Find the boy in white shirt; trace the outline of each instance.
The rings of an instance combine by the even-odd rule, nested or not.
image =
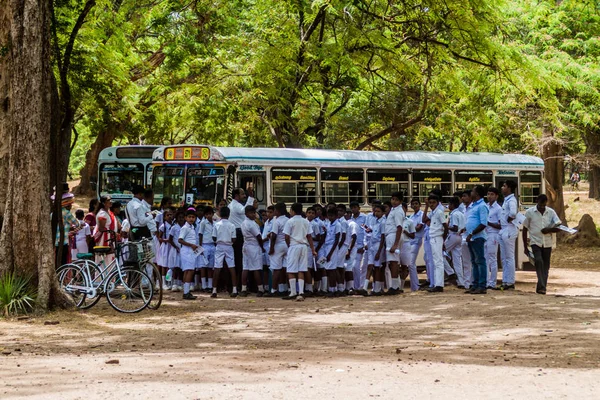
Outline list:
[[[488,221],[487,225],[485,229],[487,237],[485,244],[485,248],[486,262],[488,270],[488,276],[487,289],[496,289],[497,282],[498,264],[499,234],[501,228],[502,208],[497,202],[499,195],[499,190],[494,187],[489,187],[487,195]]]
[[[429,288],[428,292],[432,293],[443,292],[444,288],[444,276],[443,249],[444,239],[447,235],[447,231],[448,229],[444,212],[439,206],[440,202],[440,198],[436,195],[430,195],[428,199],[429,205],[432,211],[429,217],[429,231],[431,250],[431,254],[434,268],[433,275],[433,282],[434,286]]]
[[[346,283],[345,288],[345,293],[348,295],[355,295],[354,286],[354,270],[357,256],[358,248],[359,247],[357,242],[358,238],[358,230],[361,229],[352,218],[352,211],[347,209],[345,216],[348,226],[346,242],[349,243],[347,253],[345,257],[346,261],[345,266],[345,279]]]
[[[411,218],[405,218],[403,226],[403,236],[402,245],[400,253],[400,293],[403,293],[406,277],[410,274],[411,291],[418,291],[419,285],[418,272],[417,274],[416,266],[412,268],[412,246],[411,241],[415,239],[416,233],[414,222]],[[403,202],[402,206],[405,216],[408,210],[408,204]]]
[[[391,275],[391,285],[386,294],[393,295],[400,293],[399,262],[400,264],[400,250],[402,243],[402,233],[405,216],[405,214],[401,206],[403,195],[401,192],[396,192],[391,195],[391,201],[392,207],[386,220],[385,228],[386,248],[386,258],[389,264]]]
[[[270,239],[271,241],[269,252],[270,262],[270,268],[273,273],[271,293],[267,296],[273,297],[277,294],[282,297],[286,295],[286,278],[286,259],[288,248],[283,230],[289,218],[287,216],[287,209],[284,203],[276,203],[274,211],[275,218],[272,226]]]
[[[328,281],[328,288],[322,287],[322,290],[328,289],[326,296],[331,297],[342,295],[337,293],[337,261],[335,257],[342,236],[341,227],[338,218],[338,211],[334,208],[329,208],[327,211],[327,217],[330,223],[327,228],[326,235],[323,247],[323,253],[325,256],[325,269],[327,277],[323,277],[322,286]]]
[[[291,207],[291,212],[292,218],[287,221],[283,231],[288,248],[287,257],[287,275],[289,280],[290,290],[290,294],[282,299],[287,300],[293,300],[304,301],[304,273],[308,270],[307,259],[307,251],[310,246],[310,251],[315,257],[316,253],[312,237],[312,230],[310,222],[302,217],[302,204],[298,203],[294,203]],[[296,283],[298,283],[299,294],[296,293]]]
[[[200,242],[204,250],[203,254],[200,256],[201,258],[200,266],[202,290],[207,293],[211,292],[213,284],[213,273],[215,258],[215,244],[212,238],[212,232],[214,227],[213,222],[214,211],[212,207],[208,206],[204,208],[203,218],[199,226],[199,234]]]
[[[216,243],[213,279],[213,285],[211,297],[216,299],[217,295],[217,288],[219,280],[219,276],[225,261],[231,276],[232,290],[230,297],[234,298],[238,296],[237,287],[237,278],[235,270],[234,255],[233,245],[236,239],[236,230],[234,225],[228,220],[231,210],[227,207],[221,207],[220,212],[221,221],[214,223],[212,234],[213,241]]]
[[[255,282],[258,288],[258,292],[257,297],[263,297],[265,289],[262,284],[262,278],[261,273],[263,265],[263,243],[260,228],[256,222],[256,209],[252,206],[245,206],[245,212],[246,218],[242,223],[241,228],[244,241],[242,250],[243,254],[242,289],[240,297],[248,297],[248,292],[247,288],[248,282],[248,276],[249,272],[253,273]]]
[[[263,267],[269,267],[270,263],[269,254],[268,256],[270,244],[270,235],[272,228],[274,216],[274,206],[267,206],[266,213],[266,219],[265,219],[262,233],[263,245],[264,252],[263,253]],[[265,273],[268,274],[268,271]]]
[[[198,298],[190,293],[190,287],[192,282],[193,282],[195,269],[199,246],[198,237],[195,230],[196,214],[195,209],[191,208],[186,213],[186,224],[181,229],[178,240],[181,246],[180,256],[181,260],[181,268],[183,272],[184,289],[183,298],[185,300],[193,300]]]
[[[324,238],[322,234],[322,223],[316,216],[316,211],[314,207],[309,207],[306,211],[306,217],[311,227],[311,235],[317,256],[314,256],[311,251],[307,251],[307,265],[309,274],[314,276],[315,287],[317,291],[320,289],[321,277],[320,270],[317,269],[316,264],[318,254],[322,245],[322,238]],[[306,276],[305,279],[306,282],[305,297],[314,295],[310,276]]]
[[[445,242],[445,248],[452,258],[452,262],[457,278],[457,286],[461,289],[465,289],[465,280],[464,267],[462,257],[462,238],[460,234],[465,228],[465,215],[460,209],[461,200],[457,197],[450,198],[449,207],[451,213],[450,213],[448,225],[449,234]]]
[[[336,261],[337,275],[337,291],[344,294],[345,288],[345,263],[351,238],[348,232],[349,225],[345,218],[346,208],[343,204],[337,205],[338,219],[341,229],[341,236],[336,255],[337,259]]]
[[[72,251],[72,259],[78,259],[77,254],[85,254],[89,253],[89,245],[92,241],[91,230],[89,225],[84,220],[85,214],[83,210],[77,210],[75,214],[76,218],[79,222],[79,227],[75,235],[75,247]]]
[[[370,234],[367,253],[368,261],[367,273],[360,293],[364,296],[368,296],[368,286],[372,274],[373,276],[373,289],[372,294],[376,296],[381,295],[383,290],[382,283],[384,278],[383,276],[382,259],[385,255],[385,243],[384,226],[385,222],[384,211],[384,207],[380,204],[373,205],[373,218],[370,222],[369,230]]]

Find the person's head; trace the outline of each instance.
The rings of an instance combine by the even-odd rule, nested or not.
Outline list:
[[[226,207],[227,205],[227,201],[224,199],[219,199],[217,203],[217,210],[219,210],[223,207]]]
[[[541,195],[538,195],[536,200],[537,206],[538,209],[543,210],[545,209],[547,205],[548,199],[547,195],[543,194],[539,194]]]
[[[210,206],[206,206],[204,209],[204,218],[208,219],[206,220],[212,221],[214,214],[214,209]]]
[[[278,217],[283,216],[287,214],[287,208],[285,204],[286,203],[276,203],[274,207],[274,213],[275,217]]]
[[[403,202],[402,204],[402,208],[405,214],[408,212],[408,204],[407,202]]]
[[[245,214],[248,219],[255,220],[256,218],[256,210],[254,206],[249,205],[245,207]]]
[[[459,208],[461,200],[456,196],[454,196],[450,199],[449,204],[449,208],[451,211]]]
[[[173,211],[169,208],[168,208],[163,211],[163,220],[166,222],[171,223],[173,219]]]
[[[196,214],[198,219],[202,219],[204,217],[205,213],[205,206],[201,205],[198,205],[196,208]]]
[[[112,201],[111,196],[107,195],[103,195],[105,196],[101,196],[99,201],[98,206],[97,212],[101,210],[108,211],[110,210],[112,205]]]
[[[467,206],[472,202],[471,193],[472,192],[467,190],[462,192],[461,199],[462,203]]]
[[[435,188],[431,190],[429,194],[431,195],[431,194],[435,195],[439,198],[440,202],[443,196],[443,194],[440,188]]]
[[[499,190],[495,187],[489,187],[487,190],[487,199],[489,204],[491,205],[498,201],[499,194]]]
[[[373,212],[374,216],[378,219],[382,218],[385,212],[384,207],[382,204],[375,204],[373,207]]]
[[[503,184],[501,188],[503,196],[509,196],[510,194],[514,194],[517,186],[516,182],[512,180],[508,180],[503,183]]]
[[[433,194],[428,197],[428,199],[429,207],[433,210],[434,210],[438,207],[440,199],[437,195]]]
[[[94,198],[90,200],[89,205],[88,212],[92,213],[96,211],[99,202],[98,199]]]
[[[391,210],[392,206],[392,205],[391,201],[386,201],[383,203],[385,215],[387,216]]]
[[[232,197],[235,201],[236,200],[241,203],[245,203],[247,197],[244,189],[237,187],[238,188],[234,188],[232,192]]]
[[[176,223],[180,225],[180,226],[184,225],[184,224],[186,220],[186,213],[182,210],[181,209],[176,212],[175,217]]]
[[[420,200],[417,198],[413,198],[411,201],[411,207],[415,213],[419,211],[420,211],[421,205]]]
[[[259,210],[258,211],[258,215],[261,220],[261,221],[265,221],[266,219],[266,211],[265,209],[261,209]]]
[[[338,204],[337,207],[338,214],[338,218],[340,218],[345,217],[346,211],[346,206],[343,204]]]
[[[143,198],[148,204],[152,205],[154,201],[154,193],[152,189],[146,189],[143,194]]]
[[[273,205],[269,205],[271,206],[268,206],[266,211],[267,219],[270,220],[272,219],[274,215],[274,211],[275,209]]]
[[[351,209],[347,209],[345,213],[345,219],[347,220],[351,220],[351,219],[353,215]]]
[[[291,206],[291,212],[290,212],[292,216],[296,216],[297,215],[301,216],[303,212],[303,207],[301,203],[293,203]]]
[[[350,209],[352,213],[354,216],[358,216],[360,213],[360,205],[358,202],[354,201],[350,203]]]
[[[320,218],[323,214],[323,208],[320,204],[316,204],[312,206],[314,207],[313,208],[315,213],[315,218]]]
[[[474,187],[471,192],[471,196],[474,201],[478,201],[484,197],[486,193],[485,189],[483,185],[478,185]]]
[[[195,224],[197,216],[196,215],[195,209],[188,209],[186,212],[186,216],[185,218],[187,222],[191,225]]]
[[[167,197],[163,197],[160,204],[160,209],[162,209],[171,208],[173,203],[172,199],[170,197],[166,196]]]
[[[75,213],[75,215],[78,220],[82,220],[84,218],[85,214],[83,210],[82,209],[78,209]]]
[[[396,207],[402,203],[403,199],[403,193],[398,191],[399,192],[396,192],[392,193],[390,201],[392,205],[392,207]]]
[[[459,191],[461,190],[457,191],[453,193],[453,197],[458,197],[460,199],[462,195],[463,191]]]
[[[132,193],[134,197],[140,200],[141,200],[144,198],[144,194],[145,190],[143,186],[139,185],[134,185],[132,189]]]
[[[337,209],[328,207],[327,212],[327,218],[330,222],[334,223],[333,222],[338,219],[338,213]]]
[[[116,201],[112,203],[111,207],[111,211],[116,215],[120,214],[122,205],[121,202],[117,201]]]
[[[316,217],[316,212],[314,207],[308,207],[306,211],[306,216],[307,220],[311,221],[315,219]]]
[[[225,207],[221,207],[219,211],[221,219],[228,219],[230,215],[230,210],[226,205]]]

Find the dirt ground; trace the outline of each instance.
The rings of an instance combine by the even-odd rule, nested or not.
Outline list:
[[[104,299],[90,311],[63,311],[40,317],[0,320],[0,399],[94,399],[117,398],[140,399],[247,399],[333,398],[354,399],[377,398],[428,399],[432,398],[541,399],[599,399],[600,384],[600,249],[575,249],[562,246],[554,252],[548,296],[535,295],[535,272],[517,272],[517,291],[490,292],[485,296],[466,295],[454,287],[441,294],[409,293],[400,296],[372,298],[307,299],[303,304],[273,299],[219,297],[216,301],[202,294],[197,301],[182,303],[179,293],[167,295],[160,310],[125,316],[112,310]],[[572,227],[583,212],[597,212],[598,202],[575,200],[577,193],[567,195],[569,223]]]
[[[485,296],[466,295],[454,287],[441,294],[410,293],[395,297],[366,298],[308,299],[302,303],[271,299],[221,297],[215,301],[202,294],[197,301],[182,303],[179,293],[168,295],[161,309],[128,316],[114,312],[104,300],[88,312],[63,311],[44,316],[0,321],[0,398],[67,399],[133,398],[206,399],[319,397],[355,399],[382,397],[418,399],[439,397],[458,398],[480,393],[490,399],[559,398],[597,399],[600,388],[600,249],[587,249],[585,253],[561,248],[556,253],[548,296],[534,295],[535,272],[518,272],[517,291],[491,292]],[[118,359],[118,364],[106,363]]]

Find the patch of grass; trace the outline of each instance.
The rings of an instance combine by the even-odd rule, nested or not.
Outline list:
[[[31,279],[28,277],[18,275],[12,272],[9,272],[0,277],[0,312],[5,316],[27,313],[32,310],[35,303],[35,299],[37,294],[35,289],[30,284]]]

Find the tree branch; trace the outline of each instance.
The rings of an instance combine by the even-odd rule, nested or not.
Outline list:
[[[88,0],[85,5],[78,18],[72,30],[70,35],[69,40],[66,46],[63,60],[62,67],[60,70],[61,80],[62,82],[64,76],[65,80],[69,70],[71,57],[75,41],[79,31],[83,24],[87,16],[96,3],[96,0]]]

